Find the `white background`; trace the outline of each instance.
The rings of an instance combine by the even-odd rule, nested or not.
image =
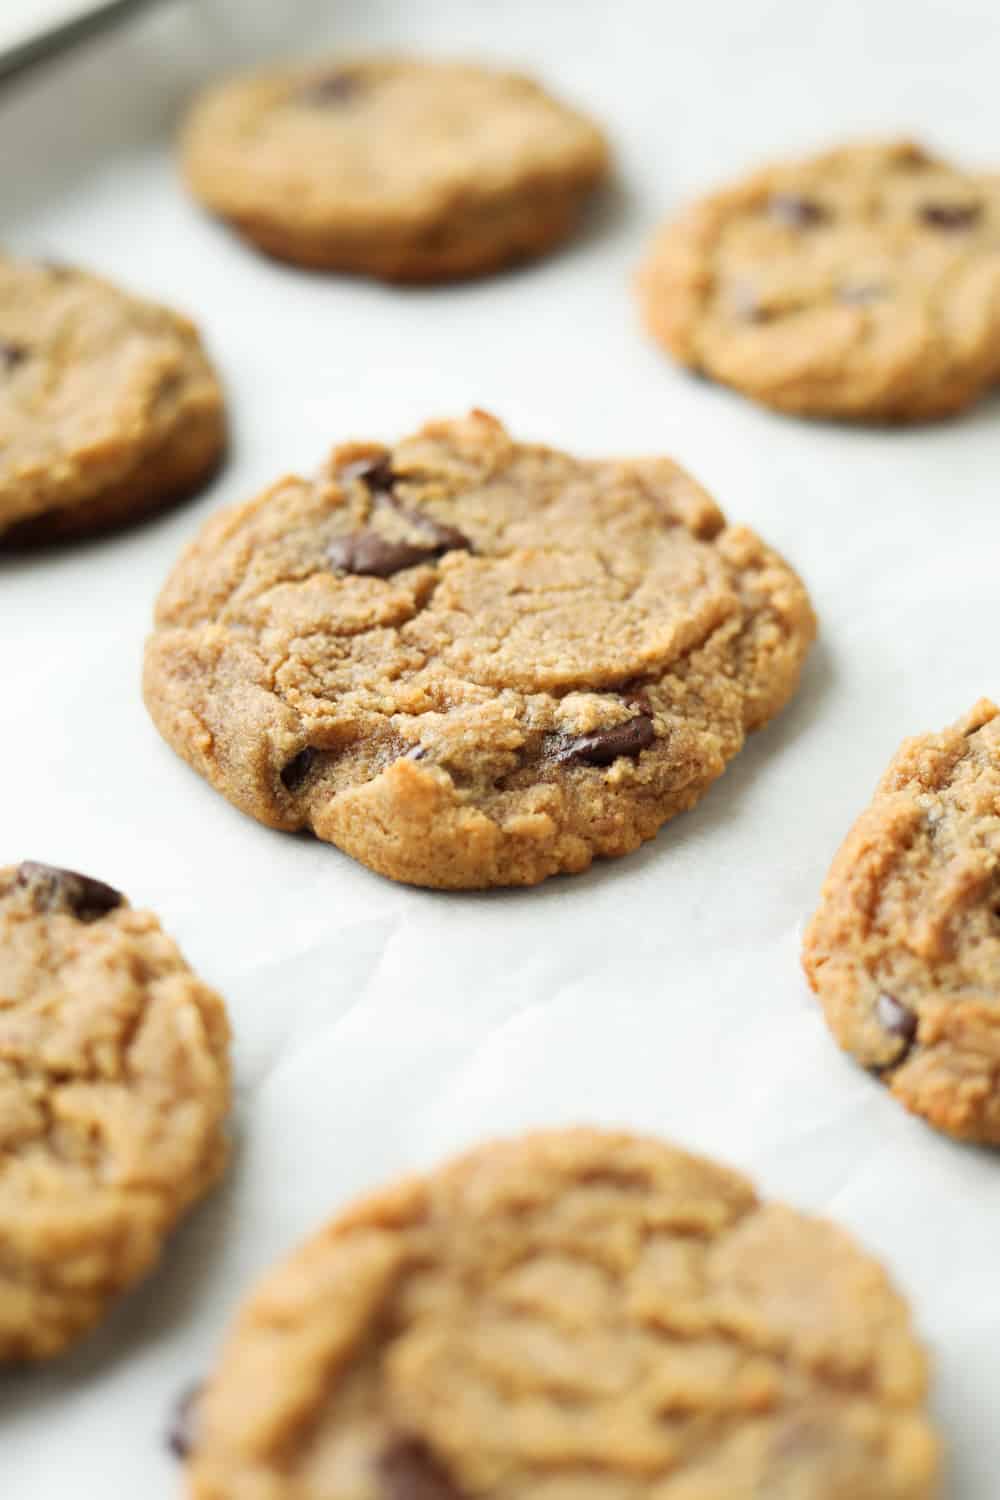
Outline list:
[[[923,431],[866,431],[786,420],[678,373],[640,331],[629,281],[653,225],[682,198],[764,159],[863,133],[909,131],[971,163],[1000,162],[1000,41],[994,0],[745,0],[458,3],[202,4],[182,1],[0,95],[0,235],[16,248],[86,263],[196,315],[226,379],[234,417],[233,462],[204,498],[132,533],[69,551],[0,562],[0,863],[29,857],[88,870],[158,911],[197,969],[227,996],[236,1031],[237,1149],[229,1182],[174,1240],[160,1273],[121,1306],[101,1333],[51,1369],[0,1377],[0,1494],[15,1500],[175,1495],[178,1481],[161,1439],[173,1395],[204,1368],[246,1281],[353,1194],[495,1131],[575,1120],[619,1122],[662,1134],[746,1168],[767,1193],[836,1217],[889,1261],[936,1356],[935,1407],[949,1442],[951,1500],[996,1500],[1000,1487],[999,1163],[992,1154],[949,1144],[906,1114],[833,1046],[797,967],[800,930],[836,846],[902,735],[949,722],[983,693],[998,694],[999,401]],[[823,632],[794,705],[750,746],[702,804],[635,856],[525,892],[445,896],[388,884],[328,846],[262,829],[229,807],[160,742],[139,701],[140,654],[154,596],[179,548],[217,506],[249,495],[287,468],[312,467],[336,439],[393,436],[476,403],[496,411],[519,435],[586,453],[672,452],[708,485],[726,509],[788,553],[812,589]],[[608,123],[619,155],[620,186],[576,245],[539,266],[487,282],[437,290],[399,290],[301,273],[260,260],[199,213],[178,188],[169,145],[179,109],[205,76],[281,41],[289,49],[402,44],[523,64]]]

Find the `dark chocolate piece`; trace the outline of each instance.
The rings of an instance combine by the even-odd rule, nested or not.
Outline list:
[[[345,465],[337,471],[337,477],[343,482],[357,479],[365,483],[372,492],[379,493],[391,491],[395,476],[392,470],[390,457],[386,454],[359,459]]]
[[[560,764],[588,764],[598,766],[607,766],[620,756],[636,757],[654,742],[655,736],[652,720],[645,714],[639,714],[628,721],[565,741],[555,750],[553,758]]]
[[[916,1039],[918,1028],[918,1016],[913,1010],[886,992],[881,992],[876,1003],[876,1013],[879,1024],[889,1035],[900,1040],[903,1044],[902,1050],[889,1066],[898,1066],[908,1055]]]
[[[337,106],[356,100],[365,90],[365,84],[358,73],[349,69],[340,69],[313,79],[297,92],[295,96],[297,102],[318,107],[328,107]]]
[[[920,215],[922,221],[932,227],[949,231],[964,230],[972,227],[979,222],[983,211],[981,203],[928,203],[921,206]]]
[[[29,348],[23,344],[7,340],[0,339],[0,370],[9,371],[25,362],[29,356]]]
[[[88,923],[98,920],[123,904],[125,899],[121,892],[102,882],[77,872],[27,860],[19,865],[16,878],[19,885],[32,888],[38,910],[67,912],[83,922]]]
[[[826,221],[831,217],[828,209],[814,198],[792,193],[775,193],[768,199],[768,211],[771,217],[788,227],[801,229],[814,227]]]
[[[291,792],[297,791],[304,783],[316,760],[318,752],[314,747],[307,745],[285,765],[280,774],[280,778],[286,789]]]
[[[381,1493],[384,1500],[463,1500],[462,1493],[452,1481],[440,1463],[424,1442],[417,1438],[402,1437],[381,1454],[378,1465]]]
[[[387,578],[402,570],[419,564],[436,560],[443,549],[431,542],[421,543],[387,539],[373,529],[364,529],[334,540],[327,548],[327,558],[334,568],[349,574]]]

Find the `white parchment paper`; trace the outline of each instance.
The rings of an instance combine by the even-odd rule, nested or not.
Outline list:
[[[227,1185],[176,1236],[161,1270],[81,1349],[49,1369],[0,1377],[0,1494],[7,1500],[174,1496],[179,1480],[161,1439],[172,1397],[205,1367],[246,1282],[353,1194],[497,1131],[576,1120],[622,1123],[713,1153],[749,1171],[767,1193],[836,1217],[890,1263],[936,1356],[935,1406],[949,1443],[951,1500],[995,1500],[1000,1493],[1000,1308],[994,1236],[1000,1234],[1000,1159],[946,1142],[907,1115],[834,1047],[797,967],[800,932],[833,852],[902,735],[947,723],[983,693],[1000,694],[1000,401],[925,431],[866,431],[786,420],[678,373],[640,333],[629,280],[656,220],[685,196],[761,160],[857,134],[911,131],[973,163],[1000,161],[997,22],[993,0],[699,0],[699,4],[363,0],[283,6],[180,1],[0,95],[0,236],[16,248],[89,264],[198,318],[225,377],[234,413],[233,461],[205,497],[133,533],[70,550],[0,563],[0,863],[29,857],[91,871],[157,911],[199,971],[227,996],[236,1032],[236,1157]],[[336,439],[392,436],[475,404],[494,410],[520,435],[586,453],[672,452],[709,486],[731,517],[751,523],[798,565],[813,592],[823,631],[794,706],[751,744],[705,801],[637,855],[527,892],[444,896],[391,885],[327,846],[265,830],[232,809],[165,748],[142,710],[137,679],[153,598],[180,547],[218,506],[247,496],[286,469],[313,467]],[[184,198],[169,148],[178,110],[204,77],[276,46],[302,52],[321,40],[349,51],[389,43],[492,58],[530,68],[609,123],[621,161],[621,187],[567,252],[518,274],[454,288],[404,291],[296,272],[256,258]]]

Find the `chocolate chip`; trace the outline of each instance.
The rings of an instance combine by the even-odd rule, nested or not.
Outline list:
[[[298,102],[319,107],[326,107],[343,104],[355,100],[364,92],[365,85],[359,74],[347,69],[340,69],[312,80],[297,92],[296,97]]]
[[[19,864],[16,877],[18,885],[32,889],[37,910],[66,912],[87,923],[98,920],[124,903],[125,898],[119,891],[102,882],[77,872],[30,861]]]
[[[401,540],[389,540],[373,529],[365,529],[334,540],[327,549],[327,558],[336,570],[350,574],[386,578],[417,564],[436,560],[444,549],[433,543],[414,543]]]
[[[5,340],[0,340],[0,368],[6,371],[12,370],[26,361],[30,352],[27,346],[16,342]]]
[[[881,992],[876,1003],[876,1013],[879,1024],[888,1034],[901,1040],[904,1044],[904,1048],[899,1057],[893,1060],[893,1066],[904,1060],[917,1036],[918,1026],[918,1015],[912,1010],[887,992]]]
[[[424,532],[433,541],[436,548],[442,553],[454,550],[472,550],[472,542],[457,528],[440,522],[419,512],[398,507],[401,513],[415,526]]]
[[[919,213],[923,222],[933,227],[945,230],[963,230],[971,227],[979,221],[982,215],[982,205],[978,203],[929,203],[921,206]]]
[[[165,1436],[168,1449],[176,1457],[182,1460],[188,1457],[196,1444],[198,1435],[197,1402],[202,1393],[203,1387],[201,1383],[195,1383],[184,1390],[175,1401]]]
[[[433,561],[450,550],[471,550],[471,542],[456,528],[439,523],[432,518],[407,509],[392,500],[393,508],[411,524],[427,536],[426,543],[387,538],[369,527],[334,540],[327,549],[327,558],[336,569],[353,574],[386,578],[402,570],[421,563]]]
[[[830,218],[830,212],[816,199],[792,193],[773,193],[768,202],[768,211],[771,217],[787,227],[800,229],[814,227]]]
[[[553,756],[557,763],[582,763],[600,766],[610,765],[619,756],[636,757],[653,743],[655,736],[651,718],[645,714],[639,714],[628,721],[562,742],[555,750]]]
[[[373,493],[390,492],[395,479],[389,457],[384,455],[363,458],[349,463],[338,470],[338,478],[345,483],[355,479],[364,482]]]
[[[394,1443],[382,1453],[378,1465],[382,1500],[462,1500],[462,1493],[424,1442],[416,1438],[403,1437]]]
[[[452,550],[473,550],[471,541],[457,528],[441,522],[423,512],[404,505],[388,487],[378,493],[378,498],[391,506],[393,510],[410,524],[432,538],[441,552]]]
[[[312,768],[319,753],[316,748],[307,745],[285,765],[280,774],[280,778],[287,791],[296,792],[303,784]]]

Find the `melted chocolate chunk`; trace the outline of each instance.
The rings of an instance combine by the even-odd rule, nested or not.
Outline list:
[[[454,550],[472,550],[472,544],[460,530],[402,504],[393,491],[398,476],[393,472],[390,455],[383,455],[357,460],[338,470],[341,481],[361,480],[378,503],[386,505],[427,538],[426,542],[387,538],[373,528],[367,527],[334,540],[327,549],[327,558],[336,569],[347,573],[385,578],[414,565],[435,560],[444,553]]]
[[[327,558],[336,569],[353,574],[386,578],[402,570],[420,563],[434,561],[446,552],[454,550],[471,550],[471,542],[456,528],[439,523],[432,518],[402,506],[388,493],[385,497],[392,505],[394,510],[428,538],[426,543],[386,538],[372,528],[366,528],[334,540],[327,549]]]
[[[565,741],[555,750],[553,759],[562,764],[588,764],[598,766],[607,766],[620,756],[636,757],[653,743],[655,736],[652,720],[645,714],[639,714],[628,721]]]
[[[166,1432],[166,1443],[170,1452],[179,1459],[186,1459],[194,1449],[198,1437],[197,1404],[203,1388],[200,1382],[185,1389],[177,1399],[173,1408]]]
[[[313,747],[307,745],[285,765],[280,774],[280,778],[287,791],[296,792],[304,783],[315,762],[319,752]]]
[[[888,1034],[901,1040],[904,1045],[903,1050],[890,1066],[895,1066],[902,1062],[908,1054],[916,1038],[918,1029],[918,1015],[912,1010],[887,992],[882,992],[877,999],[876,1013],[879,1024]]]
[[[427,514],[404,505],[392,491],[391,486],[395,476],[391,477],[389,485],[377,492],[377,498],[391,506],[394,511],[415,527],[433,539],[442,551],[455,550],[473,550],[471,542],[458,528],[439,522]]]
[[[356,460],[342,467],[336,476],[344,483],[355,479],[360,480],[374,493],[390,493],[395,479],[388,455],[379,455]]]
[[[9,371],[25,362],[29,356],[29,350],[27,346],[11,341],[0,339],[0,370]]]
[[[462,1493],[427,1446],[420,1439],[404,1437],[393,1443],[380,1457],[378,1467],[382,1500],[462,1500]]]
[[[334,540],[327,549],[327,558],[335,569],[349,574],[387,578],[402,570],[419,564],[436,560],[445,549],[432,542],[420,543],[388,539],[372,529],[365,529]]]
[[[981,203],[928,203],[921,206],[919,211],[921,220],[932,227],[950,231],[970,228],[980,221],[983,210]]]
[[[814,227],[830,219],[830,212],[816,199],[793,193],[773,193],[768,202],[768,211],[771,217],[787,227],[800,229]]]
[[[428,536],[441,553],[453,550],[472,550],[472,543],[458,528],[439,522],[427,515],[397,505],[398,512]]]
[[[295,94],[298,102],[318,107],[332,107],[356,100],[365,90],[365,85],[359,74],[348,69],[341,69],[312,80]]]
[[[119,891],[102,882],[77,872],[30,861],[19,864],[16,877],[18,885],[32,889],[37,910],[68,913],[85,923],[95,922],[123,904],[125,898]]]

